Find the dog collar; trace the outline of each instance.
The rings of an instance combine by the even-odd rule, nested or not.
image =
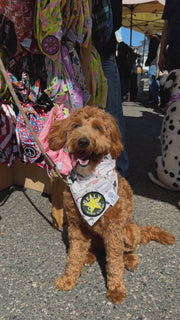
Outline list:
[[[180,100],[180,93],[176,94],[171,96],[169,101],[166,106],[163,110],[165,111],[169,110],[168,109],[171,105],[173,103]]]
[[[88,223],[91,226],[102,216],[109,207],[115,205],[119,197],[117,194],[118,183],[118,179],[117,174],[115,170],[115,160],[112,159],[110,155],[106,155],[101,163],[97,166],[95,171],[91,175],[87,177],[83,177],[77,174],[74,168],[68,176],[67,175],[67,180],[73,197],[76,204],[82,216]]]

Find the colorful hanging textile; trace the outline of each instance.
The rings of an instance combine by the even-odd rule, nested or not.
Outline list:
[[[53,102],[60,104],[65,102],[65,104],[73,109],[83,107],[83,94],[81,89],[75,79],[71,61],[67,48],[63,44],[61,47],[61,51],[57,57],[57,60],[53,61],[50,59],[46,58],[46,66],[48,78],[47,81],[47,89],[45,90],[46,94],[50,97]]]
[[[77,42],[84,47],[87,47],[88,44],[91,36],[92,22],[92,20],[90,16],[90,12],[88,0],[67,0],[65,8],[63,15],[63,23],[65,23],[64,29],[65,27],[67,34],[67,38],[73,42]]]
[[[97,49],[101,52],[102,52],[104,46],[105,47],[106,46],[110,38],[113,31],[113,16],[111,4],[111,0],[92,0],[92,17],[93,21],[92,32],[92,39]]]
[[[14,23],[15,32],[18,40],[21,45],[26,48],[26,50],[30,51],[34,53],[40,53],[36,40],[34,38],[34,16],[35,0],[3,0],[0,4],[0,12],[2,13],[10,20]],[[6,33],[10,32],[9,31],[8,22],[6,25]]]
[[[71,41],[67,41],[65,44],[68,50],[68,51],[71,61],[74,74],[75,81],[77,82],[80,87],[82,91],[83,97],[83,105],[86,105],[90,98],[90,94],[88,90],[85,77],[83,71],[79,57],[75,48],[75,46]]]
[[[0,163],[5,164],[9,166],[11,166],[14,160],[18,158],[20,158],[20,143],[16,129],[16,115],[13,109],[10,105],[4,104],[3,103],[0,107]]]
[[[54,60],[57,58],[60,48],[60,43],[62,36],[63,31],[62,30],[62,17],[61,12],[65,3],[65,1],[57,0],[56,1],[50,0],[49,1],[45,0],[37,0],[36,3],[36,34],[39,46],[42,52],[51,59]]]
[[[92,93],[90,101],[90,105],[91,104],[104,108],[106,107],[107,95],[108,88],[106,79],[102,68],[101,61],[99,54],[95,47],[92,44],[91,49],[91,62],[92,82]]]
[[[39,149],[31,133],[27,127],[24,120],[23,116],[19,113],[17,117],[17,130],[21,143],[21,144],[23,151],[23,161],[32,163],[35,162],[41,166],[42,167],[44,167],[45,163],[40,150]],[[34,108],[34,107],[33,103],[28,103],[24,104],[20,102],[23,108],[24,112],[25,112],[32,127],[36,135],[39,136],[39,135],[41,131],[44,126],[44,122],[43,122],[41,117],[41,113],[38,113]]]
[[[90,13],[88,0],[69,0],[65,1],[57,0],[56,1],[50,0],[37,0],[36,5],[36,24],[35,22],[36,35],[40,49],[47,57],[54,61],[58,58],[61,43],[61,39],[66,38],[70,40],[75,43],[76,42],[83,46],[83,47],[87,47],[90,39],[92,26],[92,20],[90,16]]]

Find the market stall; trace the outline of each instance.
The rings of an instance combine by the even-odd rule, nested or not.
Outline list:
[[[48,149],[47,138],[50,127],[53,121],[68,117],[75,108],[80,108],[89,103],[104,107],[106,102],[106,94],[103,100],[98,97],[99,88],[104,81],[101,77],[99,58],[96,50],[91,43],[91,31],[92,27],[91,10],[91,1],[44,1],[40,0],[16,1],[6,0],[8,1],[0,1],[0,57],[16,96],[43,149],[52,160],[62,176],[66,176],[71,167],[70,161],[66,147],[58,152],[53,152]],[[13,97],[8,84],[1,70],[0,77],[0,171],[0,190],[14,184],[53,194],[53,188],[59,188],[60,196],[58,201],[52,197],[52,205],[56,211],[62,208],[62,194],[64,183],[57,178],[51,178],[51,172],[43,153],[34,139],[26,124],[24,117]],[[58,227],[63,221],[56,221]],[[57,216],[55,211],[53,217]]]

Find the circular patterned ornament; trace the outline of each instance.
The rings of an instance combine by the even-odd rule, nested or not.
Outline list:
[[[58,39],[54,36],[52,35],[48,35],[50,36],[46,36],[42,41],[42,48],[44,52],[48,55],[53,55],[57,53],[59,49],[59,43]]]
[[[25,156],[29,157],[30,158],[35,158],[37,154],[36,149],[34,147],[30,146],[25,146],[24,148],[24,152]]]
[[[106,205],[106,202],[104,197],[101,193],[97,192],[89,192],[82,197],[81,202],[81,208],[84,215],[91,217],[96,217],[100,215],[105,209]]]

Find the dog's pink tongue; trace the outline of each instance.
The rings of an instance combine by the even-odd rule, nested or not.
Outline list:
[[[89,162],[89,159],[86,160],[78,159],[78,163],[79,161],[80,165],[85,166],[87,166]]]
[[[74,168],[76,166],[79,161],[80,165],[84,166],[88,165],[89,161],[89,159],[84,159],[86,158],[82,156],[81,158],[80,155],[76,154],[71,154],[71,163]]]

